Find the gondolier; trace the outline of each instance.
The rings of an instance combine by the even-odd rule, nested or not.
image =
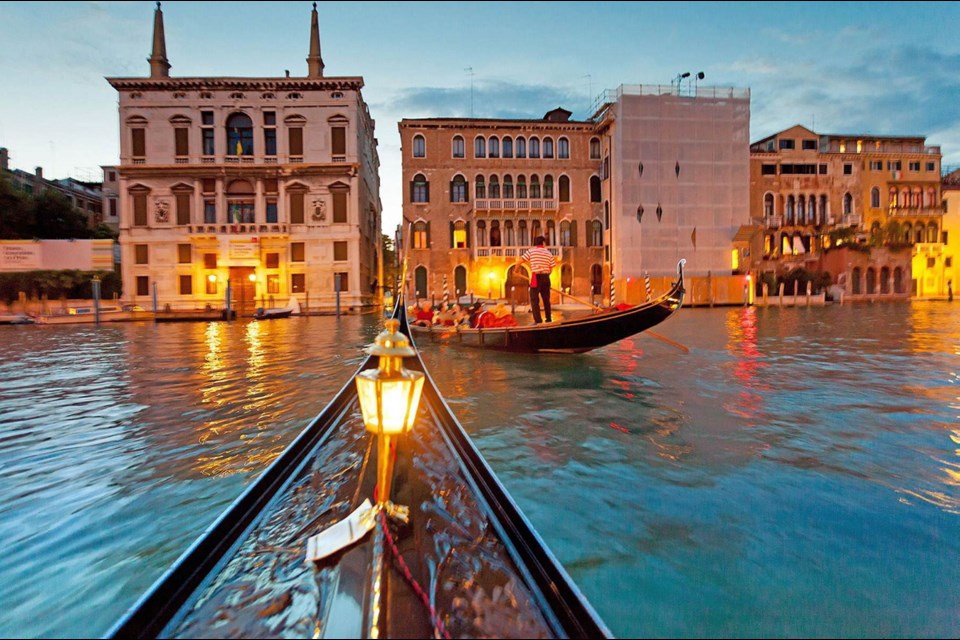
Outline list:
[[[526,262],[531,269],[530,288],[530,298],[531,310],[535,324],[541,324],[542,320],[541,314],[540,301],[543,301],[544,316],[547,323],[552,323],[550,296],[550,273],[556,265],[556,258],[545,246],[545,237],[537,236],[534,240],[534,246],[522,254],[521,261]]]

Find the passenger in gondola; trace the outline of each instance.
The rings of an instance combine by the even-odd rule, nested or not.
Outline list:
[[[481,302],[476,302],[467,309],[467,322],[470,328],[477,328],[479,316],[484,313]]]
[[[499,302],[495,307],[482,315],[479,320],[478,326],[482,328],[497,328],[518,326],[517,320],[503,302]]]
[[[417,326],[430,327],[434,324],[435,318],[435,313],[430,301],[424,300],[417,311],[415,317],[413,324]]]
[[[454,314],[451,306],[442,306],[435,316],[435,324],[443,326],[454,326],[455,323],[454,318]]]

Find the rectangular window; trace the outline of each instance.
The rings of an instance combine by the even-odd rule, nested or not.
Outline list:
[[[910,161],[908,165],[908,167],[909,171],[914,172],[919,172],[920,170],[921,163],[918,161]]]
[[[928,257],[927,260],[927,268],[933,269],[936,265],[936,258],[932,257]]]
[[[134,262],[139,265],[148,264],[148,245],[142,244],[134,245],[134,250],[135,258]]]
[[[145,129],[139,128],[131,130],[132,138],[132,155],[135,157],[145,157]]]
[[[177,225],[189,225],[191,222],[191,212],[190,210],[191,194],[178,194],[174,197],[176,198],[176,209]]]
[[[305,293],[305,274],[291,274],[291,293]]]
[[[806,139],[802,141],[802,150],[817,150],[817,140],[810,140]]]
[[[936,163],[934,162],[928,162],[926,165],[926,170],[930,172],[932,172],[936,170]]]
[[[334,274],[334,290],[343,292],[349,290],[349,281],[347,272],[338,272]]]
[[[114,197],[109,200],[109,215],[112,217],[116,217],[118,214],[117,205],[117,201]]]
[[[289,156],[298,156],[302,157],[303,153],[303,132],[302,128],[296,127],[288,130],[289,148]]]
[[[134,226],[147,226],[147,199],[145,194],[137,194],[133,196],[134,214]]]
[[[217,278],[212,273],[205,279],[205,290],[206,294],[211,295],[217,294]]]
[[[216,219],[216,205],[214,200],[204,200],[204,223],[209,224],[215,224],[217,220]]]
[[[348,243],[344,241],[334,241],[334,261],[346,261],[348,258]]]
[[[184,128],[177,128],[174,130],[175,134],[175,156],[189,156],[188,135],[188,129]]]
[[[290,223],[295,224],[304,224],[304,193],[300,192],[290,192]]]
[[[871,171],[882,171],[883,167],[883,162],[878,160],[872,160],[869,165]]]
[[[145,296],[149,295],[149,281],[148,276],[136,276],[136,290],[138,296]]]
[[[300,242],[295,242],[290,244],[290,258],[291,262],[305,262],[305,247],[304,243]]]
[[[761,164],[761,175],[776,175],[776,165],[772,164]]]
[[[896,170],[898,171],[902,169],[902,165],[900,160],[896,160],[898,161],[888,161],[888,170]]]
[[[214,129],[210,128],[202,128],[202,154],[205,156],[212,156],[215,154],[214,139]]]
[[[278,206],[276,200],[266,200],[266,223],[278,223]]]
[[[263,113],[264,119],[264,152],[266,156],[277,156],[276,133],[276,113],[271,111]]]
[[[204,267],[207,269],[217,269],[217,253],[204,253]]]
[[[275,274],[268,274],[267,277],[267,294],[280,294],[279,279],[279,275]]]
[[[180,295],[192,295],[192,275],[179,275],[179,291]]]
[[[265,257],[265,267],[269,269],[275,269],[279,268],[279,253],[267,253]]]
[[[779,150],[795,150],[795,140],[791,139],[779,139]]]
[[[818,171],[819,175],[827,175],[828,171],[828,165],[824,163],[818,165]]]
[[[333,155],[346,155],[346,129],[343,127],[331,127],[331,150]]]
[[[853,173],[853,165],[848,163],[843,164],[843,174],[846,175],[852,175]]]
[[[178,252],[178,264],[187,264],[192,263],[192,245],[188,244],[177,244]]]
[[[347,192],[340,192],[335,192],[332,194],[333,198],[333,223],[347,223]]]

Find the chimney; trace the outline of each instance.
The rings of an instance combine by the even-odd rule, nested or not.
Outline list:
[[[42,181],[43,179],[43,172],[42,167],[37,166],[35,170],[35,175],[38,181]]]
[[[9,156],[7,148],[0,148],[0,170],[9,171]]]

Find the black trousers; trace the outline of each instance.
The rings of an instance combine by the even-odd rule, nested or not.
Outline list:
[[[543,304],[543,308],[546,322],[552,322],[550,295],[551,288],[549,274],[536,274],[537,283],[536,287],[531,286],[529,292],[532,315],[535,323],[542,323],[540,302],[542,298]]]

